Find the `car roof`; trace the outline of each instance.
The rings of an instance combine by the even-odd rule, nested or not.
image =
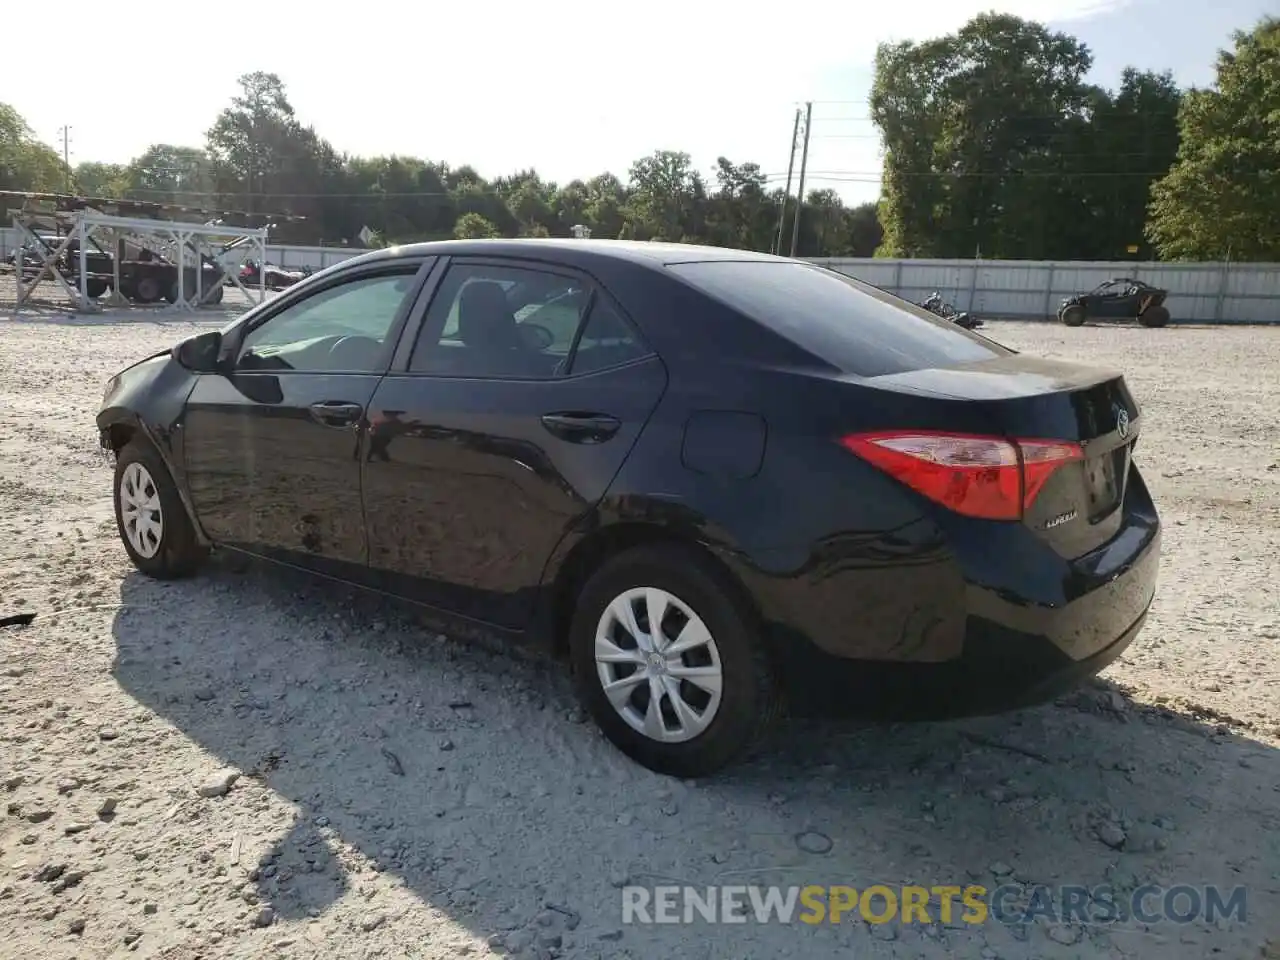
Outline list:
[[[496,256],[540,258],[546,256],[553,260],[587,263],[593,260],[625,261],[654,268],[667,264],[712,261],[745,261],[788,262],[786,258],[739,249],[691,244],[643,241],[561,238],[518,238],[433,241],[401,245],[370,252],[343,263],[364,262],[413,256]]]

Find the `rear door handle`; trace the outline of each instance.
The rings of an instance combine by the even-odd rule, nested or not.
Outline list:
[[[316,403],[310,405],[309,410],[312,418],[322,425],[333,427],[347,427],[357,422],[365,410],[361,404],[343,401],[325,401]]]
[[[601,443],[614,436],[621,426],[621,422],[618,418],[603,414],[589,413],[555,413],[542,416],[541,421],[543,425],[552,435],[570,442],[585,444]]]

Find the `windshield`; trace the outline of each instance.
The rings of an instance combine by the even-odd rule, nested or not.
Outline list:
[[[846,373],[867,377],[988,360],[1014,352],[874,286],[833,271],[794,261],[708,261],[672,264],[668,267],[685,281]]]

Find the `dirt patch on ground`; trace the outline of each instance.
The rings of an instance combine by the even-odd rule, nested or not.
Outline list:
[[[0,957],[453,957],[491,952],[528,957],[736,958],[819,957],[1254,957],[1280,930],[1280,612],[1274,588],[1280,537],[1280,329],[1066,329],[1050,324],[991,323],[991,335],[1025,352],[1121,367],[1145,409],[1138,458],[1167,524],[1159,594],[1145,631],[1105,679],[1054,705],[999,718],[914,726],[787,725],[762,758],[709,783],[661,779],[621,758],[583,721],[556,666],[426,632],[408,612],[274,572],[217,563],[195,580],[165,586],[134,575],[114,534],[108,468],[96,457],[93,418],[106,378],[125,364],[210,324],[134,317],[0,321],[0,615],[35,612],[31,626],[0,628]],[[623,924],[622,885],[693,884],[1006,885],[1025,902],[1039,885],[1111,886],[1121,898],[1144,884],[1247,887],[1247,917],[1188,922],[968,924],[930,904],[930,922],[652,925]]]

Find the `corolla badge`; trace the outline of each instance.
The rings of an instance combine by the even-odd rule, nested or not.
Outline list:
[[[1076,518],[1079,511],[1072,509],[1049,520],[1043,525],[1042,529],[1046,530],[1050,530],[1062,525]]]
[[[1129,430],[1130,423],[1128,414],[1124,407],[1117,405],[1115,408],[1115,417],[1117,430],[1121,438],[1127,437]]]

